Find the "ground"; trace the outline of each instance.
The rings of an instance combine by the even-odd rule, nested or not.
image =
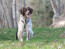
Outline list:
[[[27,41],[25,39],[26,36],[24,36],[24,41],[23,46],[20,46],[18,42],[19,41],[15,39],[16,35],[16,31],[18,30],[14,29],[0,29],[0,49],[65,49],[65,28],[33,28],[34,33],[35,33],[33,38],[31,40]]]

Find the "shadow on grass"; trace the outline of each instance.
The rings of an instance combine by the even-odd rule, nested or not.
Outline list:
[[[12,41],[16,40],[15,36],[16,38],[16,29],[0,29],[0,40],[4,40],[2,41],[8,40],[12,40]]]

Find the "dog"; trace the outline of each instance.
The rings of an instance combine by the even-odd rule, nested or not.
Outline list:
[[[25,8],[24,7],[19,10],[20,16],[19,16],[17,24],[18,24],[18,32],[16,34],[16,39],[20,39],[19,40],[22,46],[23,42],[23,34],[24,30],[26,30],[27,36],[26,40],[28,40],[33,36],[32,33],[33,33],[32,29],[32,25],[29,24],[32,24],[31,19],[28,18],[28,15],[29,17],[32,13],[33,9],[29,7]],[[29,19],[29,23],[28,21]]]
[[[19,12],[20,14],[17,21],[18,27],[18,32],[16,34],[16,39],[19,39],[21,46],[23,43],[23,35],[25,23],[25,19],[24,15],[25,17],[26,7],[25,9],[24,7],[20,9]]]
[[[27,7],[27,12],[25,13],[26,19],[26,27],[27,39],[26,37],[27,42],[30,38],[32,38],[34,33],[32,29],[32,22],[30,17],[31,13],[32,15],[33,9],[29,7]]]

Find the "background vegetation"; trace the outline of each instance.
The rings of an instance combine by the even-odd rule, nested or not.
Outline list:
[[[49,0],[5,0],[0,0],[0,8],[1,6],[0,11],[0,28],[5,28],[3,27],[10,28],[16,28],[17,26],[17,19],[19,15],[19,14],[18,10],[22,7],[24,6],[24,1],[25,1],[26,7],[28,6],[32,8],[34,9],[32,10],[34,10],[32,15],[31,16],[33,24],[33,27],[44,27],[48,26],[52,24],[53,13],[50,2]]]

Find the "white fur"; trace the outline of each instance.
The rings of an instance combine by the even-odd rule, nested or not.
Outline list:
[[[23,36],[23,31],[24,31],[24,24],[25,24],[25,20],[24,20],[24,17],[21,14],[19,18],[20,19],[18,23],[18,34],[17,34],[18,35],[18,38],[20,41],[23,41],[22,35]],[[22,22],[22,21],[24,21]],[[23,23],[24,22],[24,23]]]

